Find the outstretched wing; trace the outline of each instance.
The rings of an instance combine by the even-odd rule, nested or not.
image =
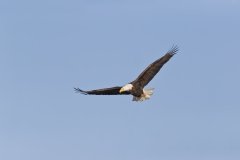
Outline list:
[[[178,47],[177,46],[173,46],[165,55],[154,62],[147,67],[137,78],[137,79],[132,82],[133,83],[137,83],[142,87],[146,86],[153,78],[159,71],[166,62],[168,62],[171,57],[178,51]]]
[[[87,95],[128,95],[131,93],[129,92],[123,92],[119,93],[119,92],[122,87],[116,86],[118,87],[107,88],[94,90],[86,91],[82,90],[78,88],[74,88],[76,92],[81,93]]]

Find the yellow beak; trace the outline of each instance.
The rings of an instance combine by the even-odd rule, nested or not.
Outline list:
[[[124,89],[122,87],[119,92],[120,93],[124,92]]]

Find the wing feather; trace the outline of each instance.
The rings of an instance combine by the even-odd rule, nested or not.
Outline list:
[[[123,92],[119,93],[119,92],[122,87],[116,86],[117,87],[106,88],[93,90],[87,91],[82,90],[78,88],[74,88],[77,93],[79,93],[87,95],[128,95],[131,93],[129,92]]]
[[[164,56],[158,59],[148,66],[137,78],[137,79],[132,82],[133,83],[137,83],[142,87],[146,86],[153,78],[159,71],[165,63],[169,61],[169,60],[173,55],[177,53],[178,49],[178,47],[177,46],[173,46]]]

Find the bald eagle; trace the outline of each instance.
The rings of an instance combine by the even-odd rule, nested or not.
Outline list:
[[[174,54],[176,54],[178,50],[178,46],[173,46],[165,55],[155,61],[146,68],[135,80],[123,86],[119,86],[108,88],[94,90],[86,91],[82,90],[78,88],[74,88],[76,92],[81,93],[87,95],[132,95],[133,97],[132,101],[143,101],[149,99],[152,94],[153,94],[153,88],[149,89],[144,89],[144,88],[153,78],[156,75],[166,62],[168,62]]]

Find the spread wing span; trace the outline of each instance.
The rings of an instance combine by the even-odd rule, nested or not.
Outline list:
[[[74,88],[76,92],[87,95],[128,95],[131,93],[127,91],[119,93],[119,92],[122,87],[116,86],[117,87],[106,88],[94,90],[86,91],[82,90],[78,88]]]
[[[133,83],[137,83],[142,87],[146,86],[153,78],[159,71],[166,62],[168,62],[171,57],[178,51],[178,47],[177,46],[173,46],[164,56],[158,59],[148,66],[137,78],[137,79],[132,82]]]

